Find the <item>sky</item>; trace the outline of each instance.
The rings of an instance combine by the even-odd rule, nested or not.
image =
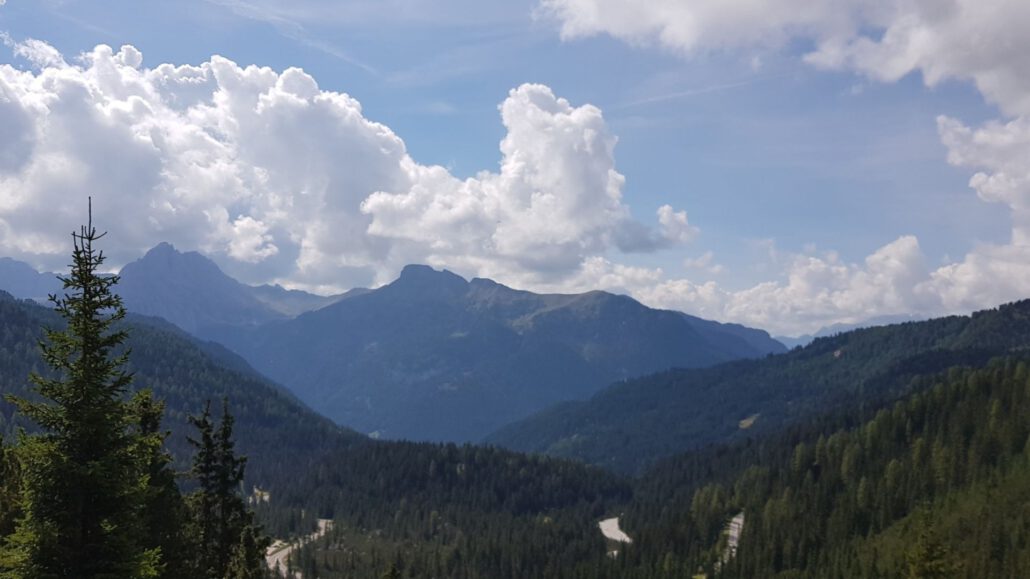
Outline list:
[[[1030,4],[1024,0],[615,0],[292,0],[184,0],[170,1],[0,0],[0,253],[52,271],[68,262],[69,234],[85,218],[86,196],[93,195],[95,221],[110,233],[105,250],[114,269],[162,241],[206,254],[237,279],[325,293],[389,283],[407,263],[424,263],[534,291],[573,292],[602,289],[631,295],[649,305],[794,335],[882,316],[963,313],[1030,296],[1030,34]]]

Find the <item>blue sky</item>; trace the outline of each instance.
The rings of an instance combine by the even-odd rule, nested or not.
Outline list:
[[[76,57],[100,44],[134,46],[143,56],[142,69],[163,63],[201,65],[219,54],[239,66],[267,66],[277,73],[299,66],[327,93],[345,93],[360,102],[363,119],[389,127],[418,166],[442,165],[456,182],[499,170],[499,142],[509,134],[497,107],[525,82],[545,86],[573,109],[594,104],[615,144],[612,167],[624,177],[619,203],[604,214],[618,221],[582,229],[582,242],[561,238],[570,251],[536,260],[541,248],[488,234],[502,248],[467,258],[455,250],[418,250],[415,246],[465,247],[425,224],[390,207],[392,219],[326,221],[323,227],[375,228],[363,250],[345,258],[349,245],[322,247],[287,226],[276,229],[267,206],[260,212],[237,198],[223,207],[237,234],[252,224],[272,240],[245,250],[224,234],[158,219],[153,232],[125,233],[125,250],[112,252],[115,261],[132,259],[163,234],[183,249],[201,249],[240,278],[326,291],[387,281],[408,258],[533,289],[571,292],[596,287],[629,293],[648,303],[796,334],[836,322],[903,313],[926,315],[984,307],[1028,295],[1014,279],[1023,263],[1012,215],[1022,210],[1023,186],[997,203],[969,185],[975,172],[1012,174],[1005,152],[971,151],[960,161],[948,155],[973,141],[951,142],[937,117],[944,116],[973,131],[1023,119],[1023,87],[1015,80],[999,86],[989,78],[1027,72],[1013,55],[984,48],[981,60],[913,55],[900,68],[888,42],[898,23],[925,16],[925,29],[944,38],[970,27],[1004,39],[1010,20],[1026,15],[1017,2],[958,2],[947,27],[905,2],[844,1],[859,14],[844,33],[836,17],[799,22],[780,13],[794,8],[776,3],[753,3],[772,14],[741,14],[743,2],[656,1],[674,7],[651,19],[646,9],[617,12],[623,1],[565,0],[492,2],[407,0],[351,2],[300,0],[285,8],[264,0],[152,1],[7,0],[0,8],[0,29],[9,36],[0,61],[40,78],[47,67],[18,49],[34,38],[56,49],[72,67],[90,68]],[[63,261],[53,242],[29,246],[11,241],[15,233],[48,236],[45,222],[29,226],[35,212],[1,201],[0,250],[43,268]],[[656,210],[666,205],[689,221],[677,233],[656,221]],[[889,245],[890,260],[904,270],[876,271],[867,259]],[[702,23],[702,33],[674,25],[678,17]],[[888,48],[863,54],[862,38]],[[834,52],[837,40],[847,44],[847,57]],[[584,192],[573,206],[596,203]],[[553,179],[558,196],[567,175]],[[153,181],[141,176],[141,197]],[[70,192],[64,198],[70,206],[81,201]],[[163,175],[175,164],[162,158]],[[287,236],[301,248],[290,251]]]

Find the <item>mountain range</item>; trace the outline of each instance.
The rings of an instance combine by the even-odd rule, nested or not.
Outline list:
[[[397,281],[373,290],[361,289],[325,297],[274,286],[248,286],[223,273],[214,262],[197,252],[180,252],[168,244],[160,244],[121,270],[118,289],[130,311],[167,320],[198,337],[223,343],[244,357],[256,369],[292,390],[300,399],[338,423],[372,435],[396,439],[474,442],[504,425],[562,401],[586,398],[609,383],[675,367],[697,367],[786,351],[765,332],[732,324],[721,324],[677,312],[651,309],[628,297],[599,291],[568,295],[543,295],[513,289],[484,278],[468,281],[453,273],[416,265],[405,267]]]
[[[367,433],[396,439],[476,441],[499,427],[560,401],[584,398],[613,381],[674,367],[698,367],[744,357],[759,357],[785,349],[759,330],[705,321],[678,313],[648,308],[628,297],[601,292],[570,295],[543,295],[516,290],[483,278],[468,281],[453,273],[422,266],[407,266],[395,282],[287,321],[270,323],[221,338],[266,375],[288,386],[302,399],[336,421]]]

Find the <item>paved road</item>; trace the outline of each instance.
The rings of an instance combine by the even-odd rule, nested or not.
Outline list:
[[[318,529],[309,535],[298,540],[288,543],[278,540],[270,546],[266,553],[266,562],[269,568],[274,570],[277,566],[282,571],[286,571],[288,558],[296,549],[305,544],[315,540],[325,535],[332,525],[332,521],[325,519],[318,519]],[[295,579],[302,579],[300,572],[294,572]]]

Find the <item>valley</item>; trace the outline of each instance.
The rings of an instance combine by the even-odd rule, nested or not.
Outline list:
[[[638,331],[653,331],[671,349],[686,348],[668,336],[705,336],[708,355],[732,344],[743,357],[619,380],[580,401],[562,402],[502,427],[486,439],[491,445],[376,440],[322,418],[304,400],[305,394],[272,382],[240,355],[157,318],[133,314],[127,318],[135,386],[149,388],[167,404],[168,447],[176,464],[185,464],[187,416],[200,410],[204,399],[227,397],[236,416],[240,450],[248,456],[246,484],[269,494],[252,505],[266,532],[283,539],[269,548],[266,564],[305,577],[377,577],[393,568],[410,576],[485,577],[675,577],[703,572],[711,576],[750,576],[758,569],[849,569],[863,576],[884,571],[869,553],[900,528],[933,528],[946,539],[955,528],[945,515],[949,503],[968,509],[981,485],[1019,480],[1025,470],[1026,426],[1011,421],[1022,411],[1030,337],[1030,302],[1020,302],[973,314],[848,331],[787,352],[756,354],[770,345],[763,333],[647,309],[625,298],[603,294],[539,296],[419,266],[384,288],[351,294],[294,318],[280,317],[259,323],[238,317],[226,343],[242,352],[241,341],[276,329],[293,345],[311,349],[310,328],[356,327],[375,330],[381,350],[388,350],[390,336],[408,336],[404,349],[452,340],[459,327],[480,336],[516,326],[525,337],[547,330],[548,350],[561,349],[559,337],[631,354],[619,341],[607,342],[605,320],[644,316]],[[48,308],[0,293],[0,387],[8,394],[29,395],[21,379],[34,367],[34,345],[43,327],[59,323]],[[1018,567],[1023,547],[1013,546],[1002,558],[976,562],[961,548],[949,557],[965,561],[968,576]],[[473,359],[490,359],[483,337],[454,349],[435,350],[427,359],[465,354],[448,363],[457,368]],[[27,424],[9,406],[0,404],[5,439]],[[418,407],[452,423],[465,414],[461,407],[435,411],[424,399]],[[538,370],[548,363],[523,347],[517,365]],[[1022,500],[1009,482],[998,483],[1003,502]],[[1024,519],[989,520],[1020,535]],[[284,341],[261,356],[288,358]],[[629,364],[607,353],[581,359]],[[918,545],[892,544],[894,560]],[[409,363],[392,356],[376,363],[402,368]],[[968,420],[985,412],[994,418],[981,427]],[[966,428],[972,439],[956,438],[947,428]],[[931,464],[934,480],[919,478],[923,464]],[[970,471],[960,466],[959,456],[976,457]],[[412,341],[414,329],[428,325],[433,331]],[[441,379],[439,372],[422,371],[424,381]],[[347,357],[338,348],[328,362]]]

